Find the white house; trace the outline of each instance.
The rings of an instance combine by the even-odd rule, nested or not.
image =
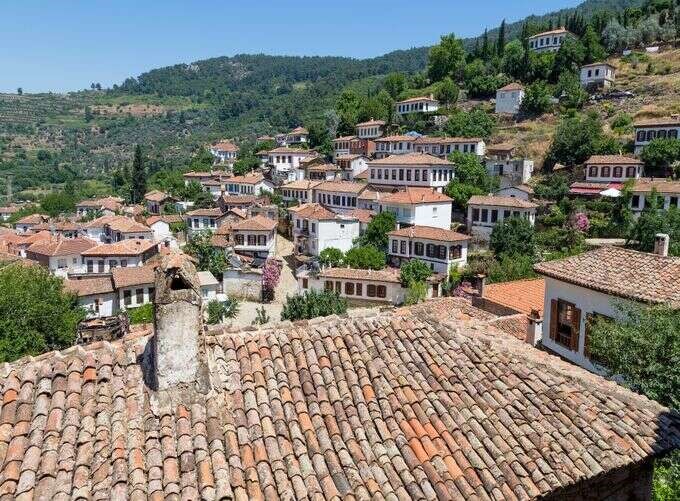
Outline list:
[[[313,192],[316,187],[322,183],[322,181],[301,180],[303,181],[295,181],[284,183],[279,189],[279,190],[284,201],[289,202],[297,202],[300,204],[310,203],[313,199]]]
[[[114,290],[112,280],[110,276],[86,278],[78,280],[64,280],[64,286],[65,290],[76,295],[79,306],[83,307],[87,313],[87,318],[95,318],[111,316],[118,312],[118,305],[117,296]]]
[[[134,268],[117,268],[112,270],[112,278],[117,298],[119,310],[126,310],[136,308],[153,302],[155,294],[155,270],[153,266],[148,265]]]
[[[329,163],[314,163],[314,165],[307,166],[303,179],[306,179],[318,181],[328,181],[340,178],[341,168],[337,165]]]
[[[511,197],[516,198],[527,201],[531,200],[533,198],[534,192],[533,188],[531,186],[524,184],[520,184],[522,185],[510,186],[503,188],[499,189],[495,194],[496,196],[505,197]]]
[[[617,155],[593,155],[584,164],[585,168],[586,180],[588,182],[604,183],[617,182],[622,183],[630,179],[640,179],[643,173],[644,164],[640,159]]]
[[[298,286],[298,292],[303,292],[311,289],[319,291],[324,290],[334,290],[342,297],[360,304],[371,303],[384,303],[396,305],[404,304],[408,288],[401,286],[399,268],[386,268],[382,270],[369,270],[345,268],[324,268],[317,274],[307,271],[303,271],[297,274]],[[441,295],[442,276],[432,276],[427,281],[427,298],[437,297]]]
[[[352,143],[358,138],[355,136],[341,136],[334,139],[333,138],[334,156],[335,157],[342,155],[348,155],[351,153],[351,149]]]
[[[592,371],[600,371],[597,362],[591,358],[588,347],[588,336],[593,321],[600,318],[617,320],[622,318],[621,305],[634,303],[651,304],[668,304],[676,308],[680,307],[680,259],[665,256],[668,244],[666,234],[659,241],[657,254],[645,253],[617,247],[602,247],[586,253],[559,260],[535,264],[535,270],[546,278],[544,307],[545,317],[542,343],[543,347],[580,366]]]
[[[659,119],[640,120],[634,124],[635,138],[635,145],[634,154],[639,155],[648,143],[657,138],[679,139],[680,135],[680,116],[674,115],[669,118]]]
[[[98,213],[105,215],[112,215],[121,211],[123,207],[123,199],[116,197],[106,197],[104,198],[84,200],[76,204],[76,215],[79,217],[86,217]]]
[[[488,147],[485,161],[487,172],[491,175],[499,177],[500,187],[504,188],[527,183],[531,179],[534,169],[534,161],[514,155],[515,148],[512,144],[502,143],[494,145]]]
[[[488,240],[496,224],[513,217],[521,217],[527,219],[533,227],[535,223],[537,204],[514,197],[492,196],[482,196],[476,195],[471,197],[468,202],[467,215],[467,226],[470,234],[483,240]]]
[[[75,273],[81,270],[82,266],[82,256],[83,252],[96,246],[97,243],[87,238],[80,237],[68,239],[55,238],[34,243],[26,249],[26,258],[30,259],[37,262],[46,268],[52,273],[57,276],[66,277],[70,273]]]
[[[535,52],[557,52],[568,37],[576,38],[574,34],[562,27],[557,29],[540,33],[532,36],[528,38],[529,44],[529,49]]]
[[[337,155],[334,161],[341,170],[340,173],[342,180],[353,181],[355,177],[367,170],[369,159],[366,155],[353,155]]]
[[[297,149],[286,147],[278,147],[268,152],[268,164],[272,165],[278,174],[287,173],[292,170],[300,169],[303,162],[312,158],[318,157],[318,153],[312,150]]]
[[[20,210],[20,207],[16,206],[8,206],[4,207],[0,207],[0,221],[8,221],[14,214]]]
[[[429,265],[434,272],[448,275],[451,270],[463,267],[467,262],[467,252],[469,236],[451,230],[428,226],[411,226],[389,232],[388,254],[391,265],[398,268],[404,263],[412,259],[418,259]]]
[[[79,273],[96,274],[110,273],[115,268],[137,267],[141,266],[154,256],[158,254],[158,245],[152,240],[145,240],[136,239],[132,240],[124,240],[108,244],[101,244],[86,250],[82,252],[82,266]]]
[[[408,188],[402,191],[382,195],[378,203],[379,212],[391,212],[395,214],[398,227],[411,226],[428,226],[449,230],[451,225],[452,199],[436,190],[427,188]]]
[[[373,185],[399,188],[410,187],[424,187],[433,188],[440,192],[454,177],[456,167],[452,162],[424,153],[411,153],[403,155],[396,155],[368,162],[369,176],[368,182]]]
[[[131,218],[124,216],[110,215],[106,215],[86,223],[83,227],[87,237],[97,242],[110,243],[128,239],[153,239],[153,231],[147,226],[142,224]]]
[[[440,103],[431,95],[429,96],[423,96],[411,98],[401,101],[395,102],[395,108],[397,114],[404,115],[414,113],[423,113],[434,112],[439,109]]]
[[[188,236],[190,237],[197,232],[206,231],[214,231],[220,224],[224,216],[220,208],[208,208],[204,209],[198,209],[188,212],[183,216],[186,223]]]
[[[201,292],[202,300],[204,305],[212,301],[225,301],[225,296],[220,291],[220,283],[210,271],[199,271],[197,274]]]
[[[580,81],[582,86],[587,88],[602,87],[606,88],[610,87],[614,84],[616,68],[611,64],[604,62],[599,62],[582,66],[580,72]]]
[[[408,154],[414,151],[414,146],[417,136],[407,135],[393,135],[379,138],[375,142],[375,158],[384,158],[390,155]]]
[[[450,153],[456,152],[465,153],[473,153],[481,157],[485,155],[486,147],[484,140],[480,138],[469,137],[447,137],[419,136],[413,143],[413,151],[423,153],[430,154],[439,158],[446,159]]]
[[[308,143],[309,139],[309,133],[307,129],[303,127],[299,126],[287,133],[281,134],[277,134],[275,137],[278,146],[285,147],[294,144],[304,144]]]
[[[634,215],[639,215],[650,202],[650,198],[654,191],[658,197],[659,208],[666,210],[671,207],[680,207],[680,181],[666,179],[642,178],[635,181],[632,187],[631,208]]]
[[[255,173],[250,173],[240,176],[234,176],[226,179],[224,184],[226,192],[231,195],[259,195],[262,193],[273,193],[274,189],[274,186],[272,182],[264,178],[263,174]]]
[[[518,83],[511,83],[499,89],[498,88],[496,95],[495,112],[515,115],[515,114],[519,113],[521,104],[524,98],[525,92],[524,87]]]
[[[382,136],[384,132],[385,122],[381,120],[374,120],[372,119],[366,122],[358,123],[356,126],[356,134],[358,138],[365,139],[374,139],[378,138]]]
[[[171,225],[182,223],[184,219],[179,215],[164,215],[160,216],[151,216],[147,218],[146,223],[151,229],[153,233],[153,238],[155,242],[161,244],[166,247],[177,248],[178,244],[177,240],[171,228]]]
[[[361,183],[342,181],[326,181],[313,188],[314,197],[312,201],[321,204],[338,212],[346,212],[358,207],[358,202],[357,198],[362,191],[366,189],[366,185]]]
[[[293,240],[296,253],[308,255],[317,256],[326,248],[336,248],[345,252],[352,248],[354,240],[360,236],[361,224],[358,218],[347,214],[337,214],[316,203],[312,203],[288,209],[291,215]]]
[[[239,148],[232,142],[228,140],[223,140],[210,146],[210,152],[215,158],[216,163],[225,164],[233,166],[238,156]]]
[[[276,232],[277,222],[271,219],[261,216],[257,216],[233,223],[231,227],[231,231],[234,244],[234,249],[237,253],[262,258],[266,258],[274,255],[276,250]]]
[[[24,217],[18,220],[15,224],[15,228],[18,233],[27,233],[33,231],[34,227],[41,225],[48,222],[49,220],[48,216],[40,214],[32,214]]]

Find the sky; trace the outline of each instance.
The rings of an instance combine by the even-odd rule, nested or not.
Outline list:
[[[531,14],[539,14],[577,5],[581,0],[418,0],[295,0],[224,1],[208,0],[118,0],[114,1],[48,0],[3,0],[0,9],[0,92],[15,92],[19,86],[26,92],[63,92],[88,88],[91,82],[98,82],[107,87],[154,68],[241,53],[262,53],[278,55],[334,55],[361,58],[377,56],[393,50],[435,44],[442,34],[453,33],[463,38],[480,34],[486,27],[497,27],[505,16],[510,23]]]

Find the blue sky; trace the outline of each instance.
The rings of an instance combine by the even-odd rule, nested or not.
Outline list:
[[[509,21],[579,4],[579,0],[545,0],[539,4],[536,0],[419,0],[296,0],[224,1],[200,0],[118,0],[114,1],[48,0],[5,0],[0,10],[0,92],[14,92],[20,86],[27,92],[79,90],[94,82],[109,86],[153,68],[218,56],[242,53],[258,53],[296,55],[338,55],[362,58],[376,56],[392,50],[434,44],[441,34],[453,32],[462,37],[472,36],[499,24],[505,16]]]

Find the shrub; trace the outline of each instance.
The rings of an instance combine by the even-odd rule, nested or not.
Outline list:
[[[264,306],[262,306],[256,309],[256,316],[252,323],[252,325],[262,325],[267,323],[271,320],[270,319],[269,315],[268,315]]]
[[[356,247],[354,247],[347,252],[345,256],[345,264],[352,268],[359,269],[368,269],[379,270],[384,268],[386,263],[386,254],[372,245]]]
[[[342,265],[344,258],[344,253],[339,249],[332,247],[330,247],[323,250],[319,255],[319,260],[322,265],[326,266],[337,267]]]
[[[512,255],[517,254],[530,256],[534,256],[534,228],[531,224],[528,219],[516,217],[505,220],[498,224],[494,227],[490,237],[490,248],[497,257],[506,254]]]
[[[138,324],[144,324],[153,322],[154,310],[153,304],[148,303],[144,305],[139,307],[128,309],[127,312],[131,325]]]
[[[413,283],[423,282],[432,275],[432,270],[426,263],[418,259],[412,259],[401,266],[400,273],[400,280],[402,285],[409,288]]]
[[[525,96],[521,104],[521,111],[528,114],[535,115],[539,115],[548,111],[551,106],[551,97],[550,92],[544,81],[538,81],[533,83],[526,88]]]
[[[234,318],[237,316],[239,309],[239,303],[237,299],[233,298],[229,298],[222,302],[215,300],[209,301],[207,308],[208,318],[207,323],[213,325],[223,322],[227,318]]]
[[[408,287],[407,292],[405,299],[405,305],[414,305],[426,299],[427,295],[427,286],[425,282],[420,281],[416,282],[411,282]]]
[[[346,299],[340,297],[339,293],[329,290],[317,291],[312,289],[304,292],[303,294],[298,294],[291,296],[287,296],[281,315],[281,320],[290,320],[292,321],[327,316],[335,314],[344,314],[347,310],[348,305]]]
[[[493,262],[489,268],[487,274],[489,283],[495,283],[511,281],[536,277],[537,276],[533,269],[534,262],[531,256],[517,254],[511,255],[505,254],[498,260]]]

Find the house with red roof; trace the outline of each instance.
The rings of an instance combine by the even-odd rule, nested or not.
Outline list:
[[[238,221],[231,224],[231,234],[234,244],[234,249],[237,253],[249,256],[261,258],[265,258],[273,256],[276,250],[276,234],[277,221],[259,215],[257,216]]]
[[[239,149],[232,141],[224,139],[210,146],[210,152],[215,159],[215,162],[221,164],[227,164],[232,167],[238,157]]]
[[[369,177],[368,182],[373,185],[396,188],[415,187],[422,187],[433,188],[440,192],[455,176],[455,165],[450,161],[425,153],[407,153],[400,155],[393,155],[368,162]]]
[[[429,226],[449,230],[451,225],[452,205],[452,198],[431,188],[420,188],[408,187],[403,191],[392,193],[379,193],[379,212],[389,211],[395,214],[398,227],[413,226]]]
[[[482,240],[488,240],[495,226],[503,221],[514,217],[527,219],[532,226],[535,224],[537,204],[517,197],[488,195],[489,196],[475,195],[468,200],[467,213],[467,227],[470,234]]]
[[[578,37],[563,27],[561,27],[556,29],[539,33],[528,38],[529,45],[529,49],[535,52],[557,52],[567,38],[575,39]]]
[[[336,248],[344,252],[352,248],[354,240],[360,236],[361,224],[358,218],[350,214],[338,214],[317,203],[309,203],[288,209],[291,216],[292,234],[296,253],[313,256],[317,256],[327,248]]]
[[[469,236],[449,229],[430,226],[411,226],[394,230],[388,233],[389,242],[388,247],[388,255],[391,265],[397,268],[412,259],[417,259],[426,263],[433,272],[448,275],[451,270],[463,267],[467,262],[467,256]]]
[[[434,98],[432,94],[428,96],[420,96],[407,99],[395,103],[395,111],[400,115],[405,115],[413,113],[426,113],[438,111],[440,105],[439,101]]]
[[[521,104],[524,98],[525,92],[524,88],[521,84],[514,82],[498,89],[496,94],[495,113],[499,114],[501,113],[514,115],[519,113]]]

